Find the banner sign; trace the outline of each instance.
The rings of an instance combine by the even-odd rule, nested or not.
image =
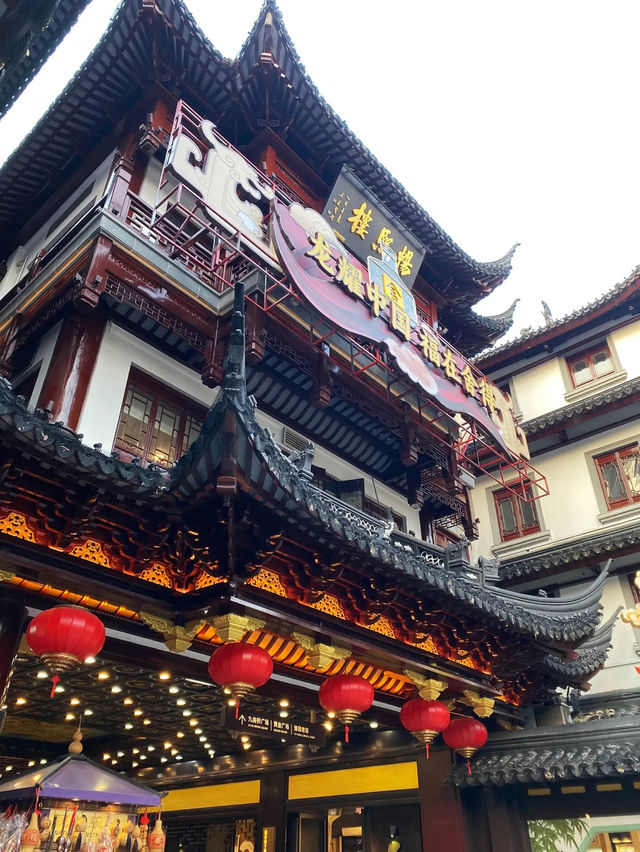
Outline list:
[[[309,743],[313,745],[324,745],[326,741],[326,731],[321,723],[300,722],[274,716],[250,709],[241,713],[236,720],[235,711],[225,709],[225,727],[230,730],[235,730],[250,735],[260,736],[278,739],[290,743]]]
[[[358,180],[349,170],[344,167],[338,177],[323,211],[324,218],[328,220],[341,241],[349,251],[365,263],[369,255],[377,255],[382,258],[384,248],[390,248],[395,252],[398,272],[408,290],[412,287],[426,251],[412,236]]]
[[[405,376],[437,400],[448,410],[475,421],[506,450],[508,450],[501,428],[492,417],[495,411],[502,415],[504,395],[430,327],[418,319],[413,298],[397,271],[395,252],[384,246],[380,258],[369,256],[366,267],[346,251],[322,229],[318,214],[293,203],[289,209],[276,198],[272,220],[272,235],[280,262],[304,297],[329,321],[349,333],[383,344]]]

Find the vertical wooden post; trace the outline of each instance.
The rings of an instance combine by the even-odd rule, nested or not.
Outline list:
[[[27,608],[17,604],[12,600],[7,600],[4,596],[0,601],[0,708],[5,704],[21,637],[27,620]],[[3,726],[6,711],[0,711],[0,734]]]
[[[76,313],[71,314],[63,321],[39,397],[38,407],[50,411],[53,422],[62,421],[71,429],[76,430],[103,335],[106,319],[101,313],[95,311],[86,316],[82,316]]]
[[[256,836],[256,852],[286,852],[286,820],[287,778],[284,771],[275,771],[262,774],[260,784],[260,797]]]
[[[500,788],[492,787],[485,794],[486,807],[488,818],[492,852],[531,852],[531,848],[526,819],[518,802],[518,790],[511,787]]]
[[[459,793],[456,787],[445,781],[451,769],[451,759],[449,750],[437,749],[431,751],[431,756],[428,761],[423,753],[418,758],[418,772],[423,852],[471,852],[472,847],[467,847],[466,843],[462,811]]]

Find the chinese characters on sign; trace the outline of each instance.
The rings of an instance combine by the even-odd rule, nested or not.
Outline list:
[[[390,214],[365,190],[348,170],[343,169],[338,178],[324,208],[323,215],[331,224],[339,238],[354,255],[364,261],[373,253],[382,256],[383,249],[387,247],[395,252],[398,272],[409,290],[412,286],[426,251],[400,225],[394,222]]]
[[[260,736],[271,737],[293,743],[306,742],[311,744],[322,745],[326,739],[326,732],[321,724],[278,718],[251,710],[240,714],[236,720],[234,712],[225,711],[225,727],[245,733]]]
[[[469,363],[458,353],[454,351],[428,326],[420,322],[417,317],[413,298],[401,278],[394,251],[386,244],[381,246],[381,259],[369,256],[368,261],[368,276],[364,276],[363,269],[346,255],[336,255],[334,250],[320,233],[308,237],[310,246],[305,253],[339,286],[343,287],[355,298],[367,304],[373,317],[382,317],[398,337],[416,346],[426,361],[439,370],[452,382],[460,386],[465,395],[474,399],[491,414],[496,410],[494,387],[482,374],[473,371]]]

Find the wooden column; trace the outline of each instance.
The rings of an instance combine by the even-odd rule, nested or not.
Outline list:
[[[260,797],[256,833],[256,852],[286,852],[286,820],[287,778],[285,772],[275,771],[262,774],[260,781]]]
[[[74,313],[66,317],[60,330],[38,401],[38,407],[50,411],[53,422],[62,421],[71,429],[76,430],[102,338],[106,321],[104,316],[98,311],[94,311],[84,316]]]
[[[4,706],[6,699],[21,638],[27,619],[27,609],[4,596],[0,600],[0,707]],[[6,711],[0,711],[0,734],[3,726]]]
[[[418,758],[418,772],[423,852],[476,852],[475,848],[466,844],[463,818],[458,788],[446,781],[451,769],[451,759],[449,750],[436,749],[431,751],[431,756],[428,761],[422,752]]]
[[[485,796],[491,842],[491,852],[531,852],[531,848],[526,819],[519,804],[518,791],[512,787],[491,787],[486,791]]]

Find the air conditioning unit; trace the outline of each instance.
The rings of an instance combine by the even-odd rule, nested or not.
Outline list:
[[[305,437],[286,426],[283,426],[282,443],[285,448],[296,452],[300,452],[305,450],[309,447],[310,441]]]

